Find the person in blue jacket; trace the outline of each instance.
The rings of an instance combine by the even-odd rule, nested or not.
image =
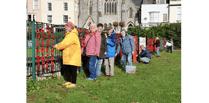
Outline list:
[[[149,64],[151,59],[151,56],[149,50],[147,49],[142,45],[141,44],[142,52],[141,53],[137,55],[137,57],[140,56],[141,57],[140,60],[146,64]]]
[[[106,68],[106,75],[103,76],[107,76],[112,77],[114,76],[114,64],[115,50],[117,39],[115,35],[114,30],[113,31],[112,27],[107,27],[107,34],[105,34],[107,39],[106,38],[107,42],[107,54],[105,55],[105,59],[104,64]]]
[[[134,53],[135,49],[135,45],[134,40],[132,36],[126,33],[125,34],[125,30],[122,30],[120,34],[121,34],[122,37],[119,39],[119,44],[117,49],[117,53],[115,55],[119,54],[121,46],[122,48],[122,59],[121,59],[123,63],[124,67],[125,72],[126,70],[126,66],[127,62],[126,61],[126,57],[128,57],[128,66],[132,66],[132,56]]]

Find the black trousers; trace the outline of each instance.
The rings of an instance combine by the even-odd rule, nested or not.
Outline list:
[[[167,52],[169,52],[169,50],[170,50],[172,54],[172,46],[168,46],[168,48]]]
[[[64,67],[62,67],[65,77],[66,75],[67,81],[74,83],[75,84],[76,84],[77,74],[77,70],[78,66],[68,65],[63,65],[65,64],[61,65]]]

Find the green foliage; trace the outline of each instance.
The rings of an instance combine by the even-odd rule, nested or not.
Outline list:
[[[169,40],[172,38],[175,46],[182,48],[181,47],[181,23],[175,23],[167,24],[163,24],[161,23],[160,25],[142,29],[140,26],[136,26],[132,28],[128,28],[128,29],[127,33],[133,36],[144,37],[148,38],[152,38],[159,37],[160,39],[164,39]]]

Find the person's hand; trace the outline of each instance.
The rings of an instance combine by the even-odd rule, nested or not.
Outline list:
[[[134,51],[132,51],[132,56],[134,53]]]
[[[97,56],[97,53],[95,53],[95,56]]]
[[[135,56],[138,57],[138,55]]]
[[[55,49],[57,49],[57,44],[52,47]]]
[[[107,53],[108,52],[104,52],[105,56]]]

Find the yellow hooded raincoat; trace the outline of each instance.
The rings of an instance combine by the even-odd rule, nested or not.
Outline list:
[[[60,50],[64,50],[62,51],[63,55],[63,64],[66,65],[81,66],[81,50],[80,43],[78,35],[78,31],[74,28],[71,32],[67,32],[65,35],[65,37],[62,42],[58,43],[57,45],[57,49]]]

